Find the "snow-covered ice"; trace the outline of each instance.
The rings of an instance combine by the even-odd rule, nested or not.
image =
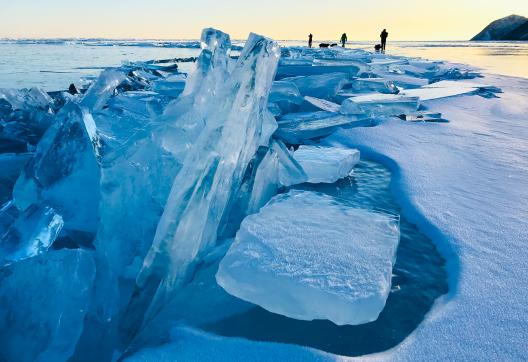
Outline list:
[[[295,151],[294,156],[303,169],[307,176],[307,181],[311,183],[333,183],[342,178],[346,177],[352,172],[353,168],[359,161],[360,155],[359,151],[352,149],[336,147],[308,146],[302,145]]]
[[[249,216],[244,220],[233,244],[219,266],[217,281],[230,294],[259,305],[272,312],[303,320],[328,319],[339,325],[366,323],[375,320],[383,308],[390,289],[392,269],[399,240],[398,219],[393,216],[345,206],[328,196],[311,192],[290,191],[273,199],[257,214]]]
[[[397,175],[395,188],[402,191],[395,194],[403,208],[404,215],[418,226],[435,241],[447,259],[450,278],[449,294],[439,302],[411,337],[395,348],[375,357],[376,360],[523,360],[527,352],[526,346],[528,318],[528,276],[525,271],[528,258],[526,233],[528,206],[528,129],[527,124],[528,107],[526,102],[528,83],[526,79],[486,75],[483,81],[503,90],[499,98],[485,99],[473,96],[438,99],[428,102],[428,110],[442,113],[451,122],[439,124],[411,123],[392,120],[383,121],[377,127],[339,131],[328,139],[327,143],[342,146],[358,147],[363,154],[386,163]]]

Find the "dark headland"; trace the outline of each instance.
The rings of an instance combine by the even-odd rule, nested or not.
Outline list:
[[[474,41],[528,41],[528,18],[517,15],[511,15],[495,21],[494,21],[484,28],[481,32],[470,40]]]

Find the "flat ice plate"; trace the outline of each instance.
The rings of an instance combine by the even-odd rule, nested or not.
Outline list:
[[[272,312],[302,320],[327,319],[339,325],[367,323],[376,320],[384,307],[391,287],[392,270],[399,241],[399,219],[395,216],[347,206],[327,195],[305,191],[292,191],[277,196],[256,214],[249,216],[244,220],[233,244],[220,264],[216,277],[218,283],[229,293],[239,298],[258,305]]]

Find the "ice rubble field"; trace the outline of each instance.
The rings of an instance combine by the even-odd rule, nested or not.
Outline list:
[[[127,359],[134,361],[232,359],[265,360],[332,360],[345,358],[304,347],[220,337],[178,324],[182,297],[192,296],[191,281],[211,258],[222,258],[216,279],[227,292],[276,313],[299,319],[327,319],[339,324],[358,324],[377,319],[388,295],[399,232],[396,216],[344,204],[338,199],[308,191],[283,193],[285,187],[305,183],[332,183],[352,173],[360,154],[388,165],[397,178],[393,188],[405,215],[433,239],[448,261],[449,289],[410,336],[393,349],[363,358],[400,360],[452,360],[523,359],[527,356],[528,320],[527,294],[528,146],[528,80],[482,75],[449,64],[338,48],[319,50],[299,47],[281,48],[272,40],[252,34],[238,57],[230,57],[230,36],[213,29],[204,29],[195,72],[182,74],[174,63],[128,63],[119,68],[105,70],[88,88],[76,93],[0,89],[0,360],[26,361],[107,360]],[[423,119],[447,123],[408,122]]]

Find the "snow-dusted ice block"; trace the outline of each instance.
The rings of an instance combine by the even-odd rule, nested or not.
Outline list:
[[[340,179],[349,175],[355,165],[359,162],[360,156],[360,152],[355,149],[336,147],[308,146],[302,144],[294,154],[294,157],[301,166],[306,174],[310,183],[333,183]]]
[[[34,205],[23,212],[13,224],[0,237],[0,267],[21,260],[40,254],[46,251],[56,239],[62,229],[63,225],[62,217],[49,207],[41,207]]]
[[[331,112],[317,111],[319,112],[302,112],[289,114],[280,118],[278,122],[279,127],[275,135],[290,144],[300,144],[307,140],[326,136],[332,133],[337,127],[354,125],[359,126],[370,126],[370,120],[354,116],[348,116]]]
[[[244,220],[233,244],[220,264],[216,277],[218,283],[230,294],[260,306],[272,312],[303,320],[328,319],[339,325],[368,323],[377,319],[384,306],[390,290],[392,271],[399,239],[399,221],[397,217],[342,205],[330,196],[311,192],[291,191],[274,198],[257,214],[249,216]]]
[[[341,113],[347,115],[362,115],[362,114],[370,116],[387,116],[398,115],[417,111],[419,107],[419,99],[418,97],[389,94],[372,93],[366,95],[348,98],[341,104]]]

